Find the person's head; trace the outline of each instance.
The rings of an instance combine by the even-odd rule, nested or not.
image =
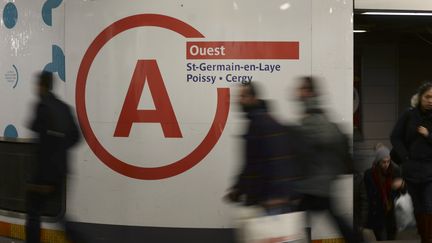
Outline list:
[[[296,95],[298,99],[301,103],[303,107],[306,114],[320,113],[324,112],[321,106],[321,95],[319,91],[319,87],[315,78],[311,76],[303,76],[298,79],[299,84],[296,91]]]
[[[317,90],[317,87],[315,78],[311,76],[304,76],[299,78],[299,83],[300,81],[299,87],[298,85],[297,95],[300,100],[304,100],[309,98],[319,96],[319,94]]]
[[[418,103],[418,107],[423,110],[432,110],[432,82],[428,82],[430,81],[424,83],[420,86],[417,95],[418,93],[418,98],[419,102]]]
[[[385,145],[381,144],[377,144],[375,154],[375,158],[374,162],[382,171],[386,172],[388,169],[391,163],[390,151],[389,150]]]
[[[53,86],[53,74],[50,72],[46,71],[42,71],[42,72],[38,74],[37,79],[37,92],[39,96],[43,96],[50,92],[52,90]]]
[[[256,106],[259,102],[259,98],[258,100],[259,95],[257,86],[254,83],[250,82],[251,83],[243,84],[240,86],[239,97],[239,103],[242,107],[243,108]]]

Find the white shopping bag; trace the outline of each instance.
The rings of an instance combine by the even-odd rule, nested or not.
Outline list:
[[[407,193],[401,195],[396,199],[395,200],[395,215],[397,227],[398,231],[402,231],[408,228],[415,227],[416,224],[415,221],[414,211],[412,201],[410,195]]]
[[[307,236],[305,228],[306,222],[306,216],[305,212],[293,212],[295,213],[279,214],[281,215],[259,217],[247,219],[243,219],[239,225],[241,228],[237,229],[241,232],[241,237],[240,242],[247,243],[270,243],[303,242],[307,242]]]

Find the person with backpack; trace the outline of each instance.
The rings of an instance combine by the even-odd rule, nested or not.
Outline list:
[[[27,195],[26,242],[31,243],[37,243],[41,242],[41,237],[40,233],[41,221],[40,219],[42,211],[50,199],[64,193],[66,178],[68,170],[67,159],[68,161],[68,150],[80,140],[80,134],[69,106],[59,99],[51,92],[53,85],[53,76],[51,72],[42,71],[37,77],[37,93],[39,97],[39,101],[36,106],[36,112],[29,128],[38,134],[37,156],[35,169],[28,181]],[[80,243],[84,242],[81,238],[68,227],[66,227],[66,220],[61,221],[66,230],[66,235],[74,242]]]
[[[400,166],[402,164],[403,160],[403,159],[400,158],[398,154],[393,147],[390,152],[390,156],[393,162]],[[418,98],[418,94],[416,93],[411,97],[410,102],[409,110],[411,110],[418,106],[419,103]]]
[[[391,141],[394,150],[401,162],[402,174],[407,186],[408,192],[412,198],[418,231],[421,237],[422,243],[428,242],[432,242],[432,132],[432,82],[425,82],[419,88],[417,94],[417,103],[414,108],[411,108],[402,114],[395,125],[391,134]]]
[[[349,223],[344,220],[335,210],[331,201],[331,186],[336,179],[338,175],[349,173],[352,167],[350,158],[348,137],[342,133],[338,126],[330,120],[325,112],[321,107],[320,98],[320,94],[314,77],[308,76],[299,78],[299,85],[297,91],[297,96],[303,107],[303,117],[301,121],[302,129],[307,142],[312,150],[306,170],[306,178],[298,183],[299,192],[303,194],[303,198],[299,209],[310,212],[319,212],[328,211],[335,221],[343,236],[347,242],[359,242],[360,236],[355,233]]]
[[[302,169],[303,164],[299,162],[298,152],[300,143],[300,137],[295,135],[295,130],[280,124],[269,114],[267,105],[264,100],[259,99],[258,89],[254,83],[250,83],[240,86],[239,103],[249,122],[246,133],[243,137],[245,141],[245,149],[244,162],[240,173],[237,177],[234,184],[229,190],[226,199],[233,202],[240,202],[247,206],[260,206],[264,208],[269,215],[280,214],[295,211],[299,196],[294,189],[294,183],[303,174]]]

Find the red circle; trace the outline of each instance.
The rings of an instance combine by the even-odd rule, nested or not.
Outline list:
[[[106,28],[96,37],[87,50],[80,65],[77,77],[76,86],[76,104],[77,114],[81,129],[86,140],[89,146],[100,160],[110,168],[119,173],[132,178],[148,180],[153,180],[162,179],[174,176],[187,171],[201,161],[212,149],[219,139],[225,127],[229,111],[229,103],[230,95],[229,88],[217,88],[218,97],[216,113],[210,129],[203,141],[189,154],[183,158],[166,166],[152,168],[148,168],[131,165],[118,159],[106,150],[98,140],[91,128],[86,109],[85,91],[88,74],[91,66],[95,58],[104,45],[114,37],[126,30],[133,28],[145,26],[153,26],[168,29],[180,34],[187,38],[203,38],[204,36],[198,31],[186,23],[174,18],[168,16],[153,14],[140,14],[127,17],[117,21]]]

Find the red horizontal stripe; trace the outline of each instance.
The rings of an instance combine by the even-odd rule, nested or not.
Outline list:
[[[189,59],[299,59],[299,42],[275,42],[253,41],[240,42],[238,41],[233,41],[229,42],[186,42],[186,58]]]
[[[9,223],[1,222],[0,223],[0,236],[4,236],[9,237],[11,236],[11,225]]]

